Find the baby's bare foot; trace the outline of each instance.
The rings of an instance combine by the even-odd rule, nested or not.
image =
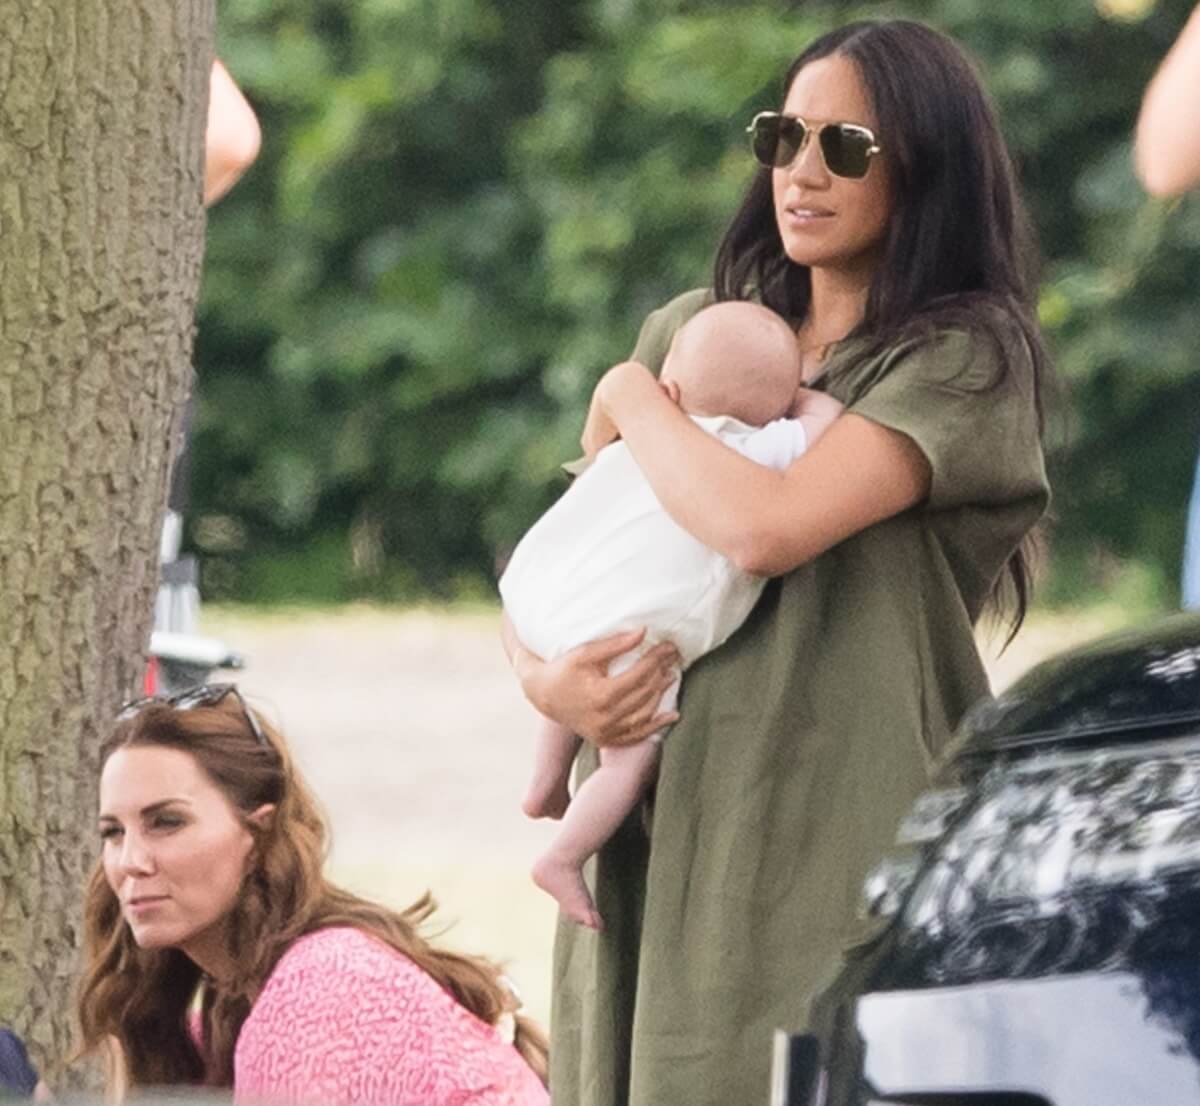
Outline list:
[[[561,911],[568,919],[586,927],[599,931],[603,930],[603,921],[594,904],[583,877],[581,868],[570,863],[561,861],[551,855],[546,855],[537,860],[531,872],[534,882],[558,901]]]
[[[531,784],[521,804],[523,812],[532,819],[547,818],[557,820],[563,817],[569,804],[570,798],[567,786],[564,782],[552,781],[545,783],[535,780]]]

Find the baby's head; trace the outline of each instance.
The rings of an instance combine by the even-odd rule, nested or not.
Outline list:
[[[686,322],[676,333],[661,372],[662,381],[673,381],[679,386],[681,407],[690,414],[704,416],[729,415],[756,427],[788,414],[801,382],[800,356],[795,334],[783,318],[765,307],[745,301],[727,301],[708,306]]]

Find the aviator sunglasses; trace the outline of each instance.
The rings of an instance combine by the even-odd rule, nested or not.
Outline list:
[[[116,716],[116,722],[125,721],[149,706],[156,705],[167,706],[180,711],[201,707],[215,706],[229,696],[234,696],[256,741],[265,748],[271,747],[255,716],[247,704],[235,683],[214,683],[196,686],[172,695],[155,695],[132,700],[121,707]]]
[[[872,158],[881,151],[874,134],[869,128],[854,123],[834,122],[813,126],[799,117],[770,111],[757,113],[747,128],[755,159],[766,168],[787,168],[802,151],[811,135],[816,134],[824,163],[829,173],[840,178],[861,179],[867,174]]]

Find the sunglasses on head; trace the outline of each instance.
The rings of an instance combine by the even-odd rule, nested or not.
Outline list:
[[[172,695],[159,695],[143,697],[124,704],[117,713],[116,722],[125,721],[149,706],[156,705],[166,706],[181,711],[201,707],[216,706],[228,696],[234,696],[256,741],[265,748],[271,747],[255,716],[236,685],[232,683],[213,683],[193,687]]]
[[[755,159],[766,168],[787,168],[804,148],[810,136],[816,134],[824,163],[829,173],[840,178],[861,179],[867,174],[873,156],[881,152],[874,134],[869,128],[853,123],[833,122],[813,126],[797,116],[766,111],[758,113],[747,128]]]

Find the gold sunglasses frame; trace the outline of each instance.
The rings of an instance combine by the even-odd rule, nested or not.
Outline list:
[[[762,111],[757,113],[746,128],[746,133],[751,136],[751,145],[753,153],[755,132],[761,119],[791,120],[800,124],[805,128],[805,135],[792,158],[782,165],[774,163],[765,164],[754,151],[755,160],[765,168],[772,169],[778,168],[786,169],[801,155],[811,139],[815,136],[825,170],[840,179],[861,180],[867,176],[874,157],[883,152],[873,131],[869,128],[860,124],[845,122],[830,122],[817,125],[811,124],[801,116],[774,111]],[[836,172],[829,166],[821,139],[823,132],[830,127],[834,127],[866,136],[870,144],[866,152],[866,167],[860,177]]]

